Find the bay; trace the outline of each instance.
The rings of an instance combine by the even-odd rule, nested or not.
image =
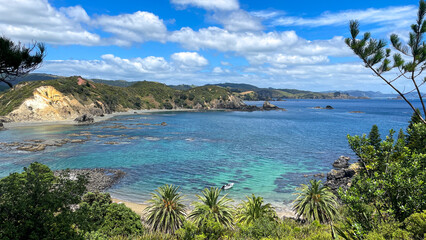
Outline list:
[[[0,132],[0,142],[16,142],[34,139],[86,138],[87,136],[69,137],[82,132],[90,132],[90,140],[82,144],[67,144],[61,147],[48,147],[44,152],[24,152],[5,147],[0,148],[0,177],[6,176],[12,172],[21,172],[24,167],[35,161],[47,164],[51,169],[80,168],[119,168],[127,173],[120,183],[108,190],[114,197],[132,202],[144,202],[150,198],[149,193],[164,184],[179,185],[189,201],[194,200],[196,194],[206,187],[219,187],[230,182],[236,183],[228,192],[230,197],[239,200],[253,193],[274,204],[290,203],[294,198],[295,188],[303,183],[307,183],[314,174],[321,173],[326,174],[331,168],[331,163],[342,154],[356,159],[347,143],[347,135],[359,135],[369,132],[373,124],[378,124],[383,138],[391,128],[397,130],[406,128],[412,112],[405,102],[397,100],[288,100],[273,103],[288,110],[286,111],[230,112],[226,111],[191,112],[170,112],[121,116],[91,125],[58,125],[19,127]],[[324,108],[327,104],[333,106],[334,110],[314,109],[316,105]],[[166,122],[168,126],[152,125],[162,122]],[[262,102],[247,102],[261,106]],[[363,113],[350,113],[357,110]],[[119,128],[113,126],[125,126]]]

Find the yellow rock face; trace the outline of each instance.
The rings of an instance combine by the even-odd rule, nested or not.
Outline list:
[[[20,122],[25,121],[46,121],[69,120],[73,119],[84,113],[89,113],[89,108],[84,106],[72,96],[69,97],[64,95],[51,86],[43,86],[34,90],[33,97],[27,99],[22,103],[20,107],[10,113],[9,117],[14,121]]]

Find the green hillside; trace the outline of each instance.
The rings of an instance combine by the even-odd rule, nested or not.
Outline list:
[[[210,102],[216,99],[228,99],[231,94],[227,89],[218,86],[198,87],[183,91],[173,89],[164,84],[153,82],[144,81],[135,83],[128,87],[118,87],[89,81],[85,84],[79,85],[77,83],[79,77],[75,76],[73,77],[61,78],[52,80],[24,82],[17,86],[15,90],[9,90],[0,95],[0,115],[6,115],[21,105],[24,100],[32,96],[35,89],[42,86],[51,86],[62,93],[67,96],[72,96],[84,105],[91,104],[99,105],[99,102],[108,107],[111,112],[118,111],[122,111],[126,109],[159,109],[192,108],[199,103],[201,107],[206,108],[212,107]]]
[[[323,93],[307,91],[300,90],[294,89],[285,89],[263,88],[259,88],[255,86],[247,84],[227,83],[217,84],[215,85],[229,89],[231,92],[240,97],[244,100],[259,101],[264,101],[288,99],[341,99],[356,98],[349,95],[345,93],[336,92],[328,93]]]

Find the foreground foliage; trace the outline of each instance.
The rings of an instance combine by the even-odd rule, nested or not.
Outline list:
[[[426,209],[426,150],[425,146],[426,132],[426,124],[417,121],[419,116],[414,115],[405,136],[402,129],[395,140],[395,131],[391,130],[388,136],[382,141],[376,141],[379,137],[376,127],[373,127],[369,138],[362,136],[349,137],[349,144],[358,157],[361,166],[360,171],[352,181],[352,186],[346,191],[340,191],[340,196],[344,204],[346,220],[340,226],[339,233],[346,239],[358,239],[369,238],[372,233],[377,237],[378,232],[390,231],[393,235],[383,235],[384,239],[393,238],[407,238],[406,235],[414,237],[419,235],[412,227],[417,215]]]
[[[173,233],[182,226],[185,218],[186,213],[185,212],[186,208],[184,204],[182,204],[182,195],[178,191],[179,187],[171,185],[165,185],[158,188],[155,193],[152,194],[152,198],[149,202],[151,206],[148,206],[146,210],[147,214],[147,224],[150,225],[151,229],[155,231],[159,231],[167,233]]]
[[[189,216],[190,219],[193,219],[196,225],[201,226],[206,225],[210,221],[214,221],[229,228],[231,228],[233,224],[233,210],[230,205],[231,199],[227,198],[228,193],[221,197],[220,196],[221,191],[219,188],[215,188],[211,187],[213,188],[207,189],[207,188],[202,191],[202,195],[196,195],[201,202],[194,202],[195,209],[191,213]]]
[[[52,171],[46,166],[39,163],[32,163],[28,168],[24,168],[24,172],[20,173],[13,173],[6,177],[0,180],[0,239],[53,239],[58,238],[63,239],[68,238],[72,239],[78,237],[78,234],[72,229],[72,225],[78,222],[79,220],[72,210],[72,205],[80,202],[81,196],[85,190],[85,179],[81,176],[75,181],[70,180],[66,175],[62,177],[55,177]]]

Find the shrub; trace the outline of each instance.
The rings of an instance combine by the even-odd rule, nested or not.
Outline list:
[[[136,234],[143,234],[143,229],[142,224],[139,216],[134,212],[123,204],[112,203],[109,206],[103,223],[100,229],[100,232],[105,234],[109,236],[128,236]]]

